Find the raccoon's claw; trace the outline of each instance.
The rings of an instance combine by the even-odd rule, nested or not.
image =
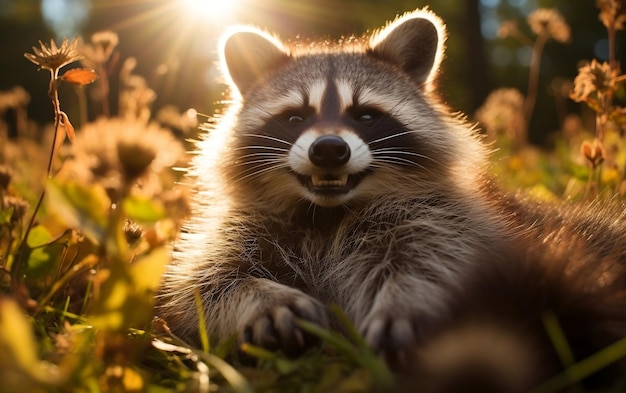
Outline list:
[[[401,370],[410,365],[418,347],[437,325],[437,321],[426,318],[420,318],[410,314],[402,315],[381,312],[370,315],[361,325],[361,333],[368,344],[375,353],[383,357],[393,369]]]
[[[298,298],[287,304],[274,306],[269,308],[246,326],[243,333],[243,341],[271,350],[280,350],[289,356],[296,356],[301,354],[307,349],[318,343],[317,338],[299,329],[294,321],[298,318],[313,322],[323,327],[327,327],[327,319],[322,305],[314,300],[306,298]]]
[[[390,349],[396,351],[401,350],[410,345],[415,343],[415,336],[412,325],[408,320],[404,319],[391,320],[377,319],[372,322],[367,331],[365,338],[372,348],[379,351],[385,349]]]
[[[412,322],[405,318],[382,318],[373,318],[363,331],[363,335],[366,341],[375,352],[382,355],[388,356],[393,355],[393,357],[403,357],[403,353],[411,349],[416,345],[417,339],[415,329]]]

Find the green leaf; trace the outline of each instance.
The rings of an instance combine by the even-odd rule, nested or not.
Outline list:
[[[86,185],[71,181],[60,181],[52,178],[48,183],[47,203],[49,206],[48,210],[52,212],[68,226],[79,230],[97,245],[101,242],[104,236],[106,230],[108,219],[108,213],[111,206],[111,203],[103,187],[98,184],[90,185]]]
[[[119,261],[111,266],[110,273],[101,286],[99,295],[95,300],[90,322],[102,329],[118,331],[149,324],[151,320],[155,293],[159,286],[161,277],[169,260],[169,255],[165,247],[160,247],[143,256],[136,261],[129,264]]]
[[[131,220],[139,222],[155,222],[165,217],[165,210],[161,203],[152,200],[135,196],[130,196],[123,201],[123,209]]]
[[[49,285],[49,280],[45,280],[47,276],[54,274],[62,258],[61,258],[65,245],[61,243],[53,243],[55,240],[46,228],[41,225],[37,225],[29,233],[27,240],[27,244],[31,250],[28,254],[26,276],[29,283],[35,287],[40,287]]]
[[[0,224],[9,225],[11,222],[12,214],[13,216],[14,207],[10,207],[6,210],[0,209]]]
[[[32,248],[42,247],[49,244],[52,240],[52,236],[46,228],[41,225],[39,225],[32,228],[28,236],[27,241],[27,245]]]
[[[37,277],[43,276],[49,271],[48,267],[53,265],[55,266],[59,252],[49,252],[52,251],[59,251],[57,250],[53,250],[52,247],[40,247],[38,248],[32,249],[29,255],[27,266],[28,266],[28,276],[33,275]]]

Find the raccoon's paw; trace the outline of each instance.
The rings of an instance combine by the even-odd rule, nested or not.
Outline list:
[[[365,340],[376,353],[388,355],[396,352],[400,357],[403,351],[414,346],[417,341],[416,330],[413,323],[409,318],[403,317],[394,317],[390,315],[377,315],[371,317],[360,329]]]
[[[327,327],[328,323],[325,309],[323,305],[311,297],[302,294],[292,296],[279,302],[267,306],[248,321],[243,330],[242,338],[245,342],[271,350],[280,350],[288,356],[296,356],[302,354],[305,350],[314,346],[318,343],[317,337],[310,335],[296,326],[295,319],[302,319],[312,322],[322,327]]]
[[[409,312],[394,312],[391,306],[389,310],[382,310],[370,313],[360,326],[360,332],[366,341],[376,354],[383,356],[393,367],[402,368],[409,365],[416,348],[433,326],[433,320],[429,322]]]

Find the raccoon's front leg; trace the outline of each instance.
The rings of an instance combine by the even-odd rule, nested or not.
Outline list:
[[[374,296],[370,310],[366,313],[365,317],[358,325],[360,332],[373,350],[377,353],[384,355],[389,359],[395,361],[402,361],[408,353],[412,352],[419,341],[426,337],[430,331],[445,317],[444,295],[440,286],[421,277],[412,276],[402,272],[398,272],[388,275]]]
[[[326,311],[323,305],[315,299],[299,290],[265,278],[247,277],[220,300],[229,304],[225,305],[231,317],[234,329],[239,335],[240,341],[246,342],[272,350],[281,350],[288,355],[297,355],[313,345],[315,338],[301,330],[295,323],[295,319],[302,319],[313,322],[324,327],[328,326]]]

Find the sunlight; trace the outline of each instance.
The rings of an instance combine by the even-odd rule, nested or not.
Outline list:
[[[191,17],[203,19],[208,18],[215,20],[220,20],[227,19],[232,16],[237,6],[238,0],[179,0],[181,4],[189,16]]]

